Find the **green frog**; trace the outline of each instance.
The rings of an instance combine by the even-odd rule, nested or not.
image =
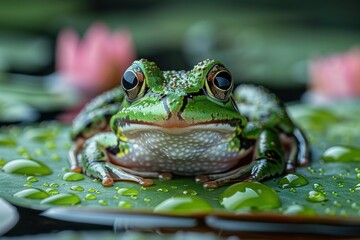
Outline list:
[[[151,186],[154,178],[171,179],[172,175],[192,176],[206,188],[214,188],[230,182],[247,181],[259,181],[294,171],[296,166],[308,164],[308,146],[304,134],[290,119],[284,106],[276,96],[264,88],[246,84],[240,85],[233,93],[234,83],[231,73],[221,62],[214,60],[205,60],[199,63],[190,71],[163,71],[153,62],[143,59],[134,62],[125,72],[118,87],[102,94],[87,104],[73,122],[71,133],[74,143],[69,152],[69,160],[72,171],[83,172],[87,175],[102,180],[102,186],[112,186],[115,181],[132,181],[144,186]]]

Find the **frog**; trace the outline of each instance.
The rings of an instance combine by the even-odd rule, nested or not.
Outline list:
[[[69,151],[70,169],[100,180],[104,187],[113,186],[116,181],[131,181],[146,187],[154,184],[154,179],[170,180],[174,176],[191,176],[205,188],[213,189],[226,184],[247,181],[262,181],[295,171],[296,167],[309,165],[309,149],[306,137],[302,130],[291,120],[284,104],[276,95],[264,87],[251,84],[241,84],[233,91],[235,83],[229,70],[219,60],[207,59],[198,63],[190,71],[180,70],[162,71],[155,63],[144,58],[133,62],[124,73],[118,86],[102,94],[91,101],[83,108],[73,122],[71,129],[72,146]]]

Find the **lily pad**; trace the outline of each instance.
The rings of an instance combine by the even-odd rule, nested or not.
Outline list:
[[[279,199],[270,208],[252,208],[243,215],[238,212],[239,208],[226,208],[221,204],[221,200],[233,186],[224,186],[213,190],[209,190],[196,183],[193,177],[187,177],[175,176],[173,180],[154,180],[155,185],[148,187],[143,187],[130,182],[116,182],[113,187],[103,187],[100,182],[85,176],[79,178],[77,182],[64,180],[64,175],[69,172],[67,160],[67,153],[71,145],[69,134],[69,127],[53,122],[48,122],[24,127],[10,126],[2,129],[0,133],[3,138],[15,139],[14,144],[8,145],[0,145],[0,152],[2,159],[8,163],[15,159],[35,159],[51,169],[52,174],[35,176],[38,181],[30,181],[31,173],[17,174],[6,172],[6,168],[0,172],[0,180],[2,184],[0,196],[15,204],[27,207],[45,210],[64,203],[56,200],[57,196],[67,196],[72,200],[65,205],[76,205],[77,209],[90,210],[97,209],[115,212],[163,214],[180,214],[189,216],[208,215],[231,216],[236,219],[252,214],[256,216],[262,214],[286,217],[311,216],[312,221],[322,221],[336,217],[344,221],[350,220],[360,224],[360,204],[359,200],[360,167],[359,163],[350,161],[324,162],[321,158],[324,151],[332,146],[345,145],[356,148],[360,145],[360,122],[358,117],[353,114],[360,111],[360,102],[347,102],[319,108],[319,114],[316,107],[303,105],[289,106],[290,115],[303,129],[309,138],[312,151],[311,160],[311,166],[297,169],[297,173],[306,179],[309,184],[296,184],[292,187],[284,188],[278,186],[282,176],[261,183],[267,188]],[[14,197],[14,194],[30,188],[40,189],[51,195],[43,200]],[[189,212],[189,204],[182,203],[160,208],[166,211],[154,212],[158,208],[175,198],[184,199],[190,196],[195,200]],[[318,193],[325,198],[320,201],[309,201],[309,196],[314,196]],[[323,118],[319,116],[331,116],[331,118],[324,117],[321,125],[312,123],[312,119]],[[33,136],[49,136],[41,139]],[[341,111],[337,110],[340,105]],[[299,218],[299,222],[304,220]]]

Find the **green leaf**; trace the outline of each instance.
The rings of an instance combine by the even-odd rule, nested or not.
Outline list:
[[[54,122],[46,122],[41,124],[23,127],[11,126],[2,129],[0,133],[2,140],[6,142],[6,136],[12,140],[10,145],[0,145],[1,168],[14,159],[33,159],[42,163],[52,170],[52,174],[36,176],[38,181],[31,181],[31,173],[21,174],[14,174],[4,171],[0,171],[0,180],[2,184],[0,196],[15,204],[36,209],[46,209],[57,203],[55,196],[78,196],[65,204],[76,204],[82,208],[112,209],[112,211],[136,211],[153,212],[155,208],[167,209],[172,213],[176,214],[182,211],[190,215],[196,212],[197,205],[199,211],[208,214],[224,213],[231,214],[237,211],[230,208],[226,210],[220,203],[220,197],[229,186],[225,186],[212,190],[205,189],[194,181],[194,177],[176,177],[172,180],[154,180],[154,185],[150,187],[143,187],[130,182],[116,182],[113,187],[103,187],[100,182],[86,176],[78,178],[78,181],[67,181],[68,171],[67,155],[71,144],[68,126],[64,126]],[[256,212],[264,212],[283,215],[306,215],[348,217],[360,218],[360,202],[358,202],[360,191],[357,185],[360,181],[360,166],[358,162],[323,162],[320,157],[327,148],[338,145],[356,147],[360,146],[360,118],[353,113],[360,112],[360,102],[344,102],[319,109],[304,105],[296,105],[289,108],[291,116],[303,129],[309,138],[312,151],[312,162],[310,167],[298,168],[297,173],[303,176],[308,180],[309,184],[287,188],[282,188],[277,185],[282,177],[274,178],[262,183],[273,189],[280,200],[280,205],[270,209],[255,208]],[[46,191],[50,196],[44,200],[15,197],[14,194],[30,188]],[[319,202],[314,202],[307,200],[307,196],[317,194],[311,191],[320,192],[326,196],[326,200]],[[174,205],[171,199],[185,197],[195,197],[195,204],[191,205],[180,201]],[[318,124],[310,119],[322,119],[322,124]]]

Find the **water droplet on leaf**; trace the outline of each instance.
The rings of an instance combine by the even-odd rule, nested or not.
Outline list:
[[[194,196],[198,194],[195,190],[191,189],[187,189],[183,191],[183,194],[186,195],[190,195]]]
[[[84,188],[82,186],[74,185],[75,186],[71,186],[70,189],[74,191],[79,191],[80,192],[84,191]]]
[[[126,201],[119,201],[118,206],[118,207],[123,208],[131,208],[132,206],[132,204]]]
[[[278,185],[281,188],[285,188],[298,187],[306,185],[309,183],[307,179],[303,176],[299,174],[295,173],[291,173],[286,175],[279,180]]]
[[[51,169],[48,167],[43,163],[35,160],[23,159],[17,159],[7,162],[2,168],[4,172],[11,173],[19,174],[36,175],[48,175],[52,173]]]
[[[154,208],[154,212],[170,212],[183,213],[188,214],[186,213],[203,212],[209,212],[213,209],[211,207],[206,201],[201,198],[193,196],[180,196],[176,197],[172,197],[168,199],[167,199],[159,204]]]
[[[83,174],[75,172],[68,172],[64,174],[62,178],[63,180],[68,181],[79,181],[84,179],[84,178]]]
[[[360,162],[360,149],[352,147],[346,146],[334,146],[329,148],[323,153],[323,154],[321,158],[325,162]]]
[[[29,176],[28,178],[27,176],[27,182],[38,182],[39,181],[37,177],[33,176]]]
[[[293,204],[295,205],[291,205],[283,210],[282,213],[285,215],[296,215],[315,216],[316,214],[315,210],[314,209],[307,206],[300,205],[298,204]]]
[[[245,210],[254,209],[261,210],[272,209],[280,207],[281,203],[279,198],[275,191],[271,188],[263,184],[256,182],[241,182],[230,186],[222,193],[219,199],[221,205],[225,208],[231,210]]]
[[[92,194],[87,194],[85,197],[86,200],[95,200],[96,199],[96,195]]]
[[[44,199],[50,196],[49,195],[47,192],[46,192],[40,189],[34,188],[30,188],[21,191],[14,194],[15,197],[25,198],[32,199]]]
[[[314,191],[315,190],[311,191],[307,194],[306,199],[311,202],[319,202],[326,201],[327,199],[326,195],[322,192]]]
[[[64,206],[70,206],[75,205],[81,202],[80,198],[77,195],[69,193],[61,193],[47,198],[41,201],[41,204],[46,204]]]
[[[134,196],[139,194],[139,191],[135,189],[129,188],[119,188],[117,191],[118,194],[122,196]]]

